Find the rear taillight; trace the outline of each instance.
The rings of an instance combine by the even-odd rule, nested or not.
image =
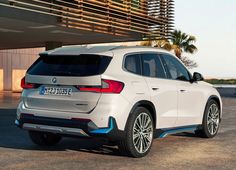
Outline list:
[[[21,83],[21,88],[26,89],[30,89],[35,88],[35,84],[27,83],[26,84],[25,78],[26,77],[22,78]]]
[[[102,86],[100,87],[83,87],[77,86],[77,88],[81,91],[91,92],[104,93],[113,93],[118,94],[122,92],[120,91],[122,91],[124,87],[124,83],[117,81],[111,80],[107,80],[103,79],[102,82]]]

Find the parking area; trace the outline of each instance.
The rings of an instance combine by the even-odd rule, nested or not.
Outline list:
[[[190,133],[185,133],[169,136],[163,139],[156,139],[153,144],[152,150],[148,156],[140,159],[136,159],[122,156],[120,154],[115,146],[109,146],[103,141],[91,139],[75,139],[67,138],[63,139],[61,143],[54,147],[42,148],[34,145],[30,140],[26,132],[15,127],[14,122],[17,103],[19,99],[19,94],[5,93],[0,93],[0,169],[29,169],[33,170],[36,169],[40,170],[45,169],[56,170],[65,169],[147,169],[203,169],[217,169],[221,170],[226,169],[236,169],[236,96],[223,97],[223,115],[224,115],[219,133],[217,137],[213,139],[205,139],[196,137]]]

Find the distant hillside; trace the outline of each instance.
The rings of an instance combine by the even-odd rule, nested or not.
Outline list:
[[[211,84],[234,84],[232,85],[236,84],[236,79],[206,79],[205,81]]]

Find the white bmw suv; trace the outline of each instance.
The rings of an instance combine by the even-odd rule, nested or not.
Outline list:
[[[39,58],[28,70],[21,83],[23,90],[22,97],[17,110],[17,118],[15,123],[18,127],[28,130],[30,137],[34,143],[43,146],[57,144],[63,136],[86,137],[97,137],[106,138],[118,144],[119,148],[127,154],[134,157],[142,157],[149,153],[154,138],[162,138],[170,134],[182,132],[190,131],[207,138],[212,138],[217,134],[222,115],[222,104],[220,96],[216,89],[210,85],[202,81],[203,77],[198,73],[191,74],[180,61],[174,56],[166,51],[155,48],[140,47],[104,46],[103,47],[93,46],[84,47],[80,46],[69,46],[41,53]]]

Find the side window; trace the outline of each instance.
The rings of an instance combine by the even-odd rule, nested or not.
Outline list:
[[[183,64],[178,61],[178,60],[171,56],[167,55],[163,55],[163,60],[165,61],[165,65],[169,73],[171,78],[175,80],[190,81],[190,77],[188,72],[186,68],[183,65]]]
[[[141,75],[141,69],[140,56],[139,54],[135,54],[133,55],[129,55],[125,57],[125,62],[124,66],[126,70],[132,73],[136,74]]]
[[[158,55],[157,54],[153,54],[149,53],[151,54],[142,54],[142,59],[143,71],[143,75],[149,77],[166,78],[166,77],[162,64]]]

